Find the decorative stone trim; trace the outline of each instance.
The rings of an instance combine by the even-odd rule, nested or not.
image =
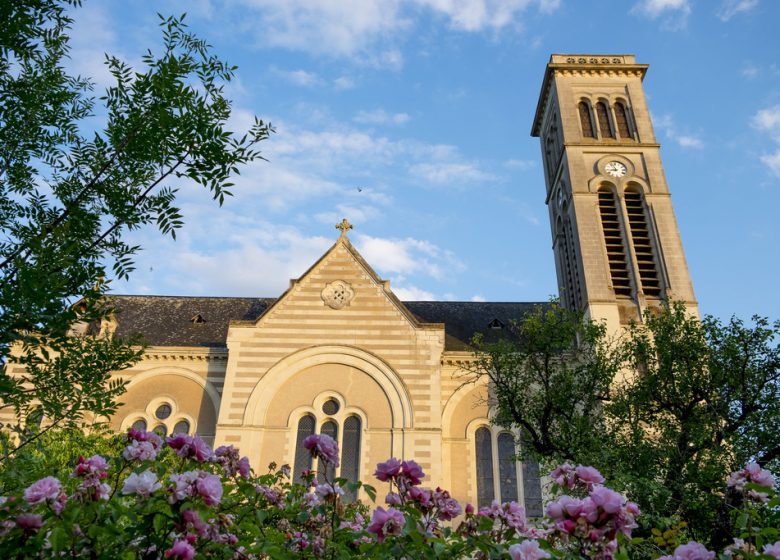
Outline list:
[[[211,353],[187,353],[181,352],[177,353],[159,352],[145,352],[142,357],[142,361],[195,361],[218,362],[226,362],[228,358],[227,352],[217,354]]]
[[[321,297],[323,301],[327,306],[337,310],[349,305],[355,295],[354,290],[349,283],[341,280],[336,280],[325,286],[321,293]]]

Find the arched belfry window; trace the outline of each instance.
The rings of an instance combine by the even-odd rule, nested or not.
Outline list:
[[[297,482],[301,482],[301,476],[303,471],[312,469],[312,457],[308,450],[303,447],[303,443],[304,439],[315,432],[315,418],[310,415],[304,415],[298,422],[296,447],[293,474],[293,481]]]
[[[598,201],[612,284],[616,295],[631,297],[631,283],[629,277],[629,271],[621,222],[621,218],[618,213],[619,206],[616,202],[616,196],[610,187],[604,186],[598,192]]]
[[[351,416],[344,422],[343,431],[341,469],[341,478],[344,478],[351,482],[357,482],[359,478],[360,452],[361,454],[360,444],[361,422],[360,417]],[[357,498],[355,491],[346,490],[347,494],[346,497],[351,501]]]
[[[626,105],[622,102],[616,102],[614,105],[614,111],[616,124],[618,133],[621,139],[633,139],[629,122],[629,114]]]
[[[583,137],[590,138],[595,138],[595,133],[589,104],[585,101],[581,101],[578,106],[578,110],[579,114]]]
[[[614,138],[615,135],[610,122],[607,105],[603,102],[598,102],[596,105],[596,111],[599,129],[602,138]]]
[[[641,190],[635,187],[630,187],[624,192],[624,197],[634,251],[637,263],[639,279],[641,283],[642,290],[646,296],[655,297],[661,297],[661,286],[656,257],[652,242],[646,208]]]

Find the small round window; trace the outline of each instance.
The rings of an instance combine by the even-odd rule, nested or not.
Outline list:
[[[165,403],[156,408],[155,415],[158,419],[163,420],[167,419],[172,413],[172,408],[170,404]]]
[[[165,425],[161,424],[160,424],[155,427],[153,431],[158,435],[161,437],[165,437],[167,434],[167,429]]]
[[[330,415],[334,415],[339,411],[340,407],[339,403],[334,399],[330,399],[324,403],[322,409],[325,414]]]
[[[175,434],[177,433],[188,434],[190,430],[190,423],[186,420],[181,420],[177,422],[173,429],[173,433]]]
[[[143,419],[138,419],[132,424],[132,428],[139,431],[146,431],[147,427],[147,422]]]

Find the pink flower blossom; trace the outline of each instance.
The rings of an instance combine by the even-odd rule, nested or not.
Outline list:
[[[25,490],[24,495],[25,500],[31,505],[36,505],[46,501],[54,502],[60,494],[62,489],[60,481],[54,477],[50,476],[39,480],[34,483]]]
[[[135,494],[147,498],[154,492],[163,486],[158,481],[157,474],[148,469],[139,474],[132,473],[128,476],[123,485],[122,494],[126,495]]]
[[[401,505],[401,498],[399,494],[392,492],[387,494],[385,499],[385,503],[391,506]]]
[[[705,546],[695,541],[690,541],[688,544],[678,546],[674,551],[673,554],[661,557],[657,560],[711,560],[715,558],[716,554],[714,552],[707,550]]]
[[[20,514],[16,519],[16,526],[24,531],[38,531],[43,525],[42,515],[26,513],[24,514]]]
[[[244,478],[249,478],[251,474],[251,470],[249,460],[247,456],[240,458],[238,465],[238,471],[240,475]]]
[[[223,489],[220,478],[216,475],[211,474],[201,473],[202,475],[197,479],[196,486],[197,492],[203,499],[205,504],[209,506],[214,506],[219,504],[223,493]]]
[[[172,558],[184,560],[192,560],[195,556],[195,550],[193,546],[185,540],[177,540],[170,549],[165,551],[165,558]]]
[[[370,533],[376,534],[377,539],[380,543],[384,541],[385,537],[389,535],[399,535],[404,527],[405,521],[404,515],[399,511],[393,508],[386,510],[379,506],[374,512],[370,523],[366,530]]]
[[[402,475],[410,486],[415,486],[420,484],[425,475],[420,466],[413,460],[402,461],[401,468],[401,477]]]
[[[221,465],[226,476],[232,477],[238,475],[247,478],[250,476],[250,468],[249,461],[247,457],[240,458],[238,451],[233,445],[228,446],[221,446],[214,451],[214,460]]]
[[[178,456],[184,458],[193,458],[199,462],[211,461],[213,455],[212,451],[199,436],[192,436],[180,433],[166,439],[168,446],[173,449]]]
[[[575,475],[579,482],[583,483],[589,489],[596,484],[602,484],[605,480],[599,471],[593,467],[580,465],[575,468]]]
[[[425,510],[429,509],[433,506],[431,493],[428,491],[417,487],[413,487],[409,489],[408,494],[409,498],[417,503],[419,507]]]
[[[79,461],[74,471],[73,477],[78,477],[88,475],[97,475],[99,476],[107,472],[108,466],[106,459],[99,455],[94,455],[86,460],[84,457],[79,457]]]
[[[325,434],[313,434],[304,439],[303,446],[310,451],[313,457],[318,457],[334,466],[339,466],[339,454],[338,445],[334,439]]]
[[[467,503],[465,507],[465,511],[466,515],[473,515],[475,510],[474,506],[470,503]]]
[[[564,463],[550,473],[550,478],[562,488],[573,489],[575,485],[575,481],[574,477],[575,473],[575,469],[570,463]]]
[[[776,559],[780,559],[780,541],[778,541],[773,544],[768,544],[764,546],[763,553],[765,555],[771,556]]]
[[[379,481],[385,482],[399,475],[401,470],[401,462],[395,458],[390,458],[386,462],[377,464],[377,467],[374,475]]]
[[[622,495],[606,487],[598,485],[594,487],[590,494],[590,497],[595,504],[607,513],[613,514],[618,512],[626,501]]]
[[[196,510],[189,509],[182,511],[182,519],[186,526],[192,528],[199,536],[203,537],[207,535],[210,528],[209,524],[202,520],[202,519]]]
[[[344,496],[344,490],[336,483],[325,483],[321,484],[318,484],[315,489],[315,494],[319,496],[322,500],[326,498],[333,495],[340,496]]]
[[[142,461],[151,460],[155,460],[159,449],[150,441],[145,441],[133,440],[124,450],[122,455],[127,461],[138,460]]]
[[[550,554],[540,548],[539,543],[535,540],[526,540],[521,543],[510,546],[509,553],[513,560],[538,560],[550,558]]]

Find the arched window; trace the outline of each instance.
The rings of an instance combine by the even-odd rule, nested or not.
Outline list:
[[[602,187],[598,193],[598,201],[611,278],[615,295],[631,297],[631,283],[629,277],[629,272],[620,218],[618,214],[618,208],[614,192],[609,187]]]
[[[507,432],[503,432],[498,435],[497,441],[499,468],[500,490],[501,502],[517,501],[518,497],[517,468],[516,464],[514,436]]]
[[[661,297],[661,284],[649,229],[645,206],[641,191],[631,187],[624,192],[625,207],[628,218],[633,246],[638,268],[638,274],[644,294],[651,297]]]
[[[310,470],[312,467],[312,458],[310,452],[302,446],[305,438],[314,433],[315,429],[315,420],[313,416],[309,415],[305,415],[298,421],[297,440],[293,473],[293,482],[301,482],[301,476],[304,470]]]
[[[542,517],[543,513],[541,481],[538,462],[531,458],[530,457],[522,462],[523,493],[526,512],[529,517]]]
[[[621,139],[632,139],[628,117],[628,113],[626,108],[623,103],[617,101],[614,105],[614,111],[617,128],[618,133]]]
[[[190,423],[186,420],[181,420],[176,423],[173,429],[173,433],[175,434],[177,433],[188,434],[190,430]]]
[[[475,436],[476,458],[477,500],[479,508],[488,506],[493,502],[494,495],[493,459],[491,431],[487,428],[483,427],[476,430]]]
[[[332,482],[335,478],[336,473],[334,465],[328,464],[326,470],[325,461],[318,461],[318,481],[321,483],[325,482],[327,475],[327,479]],[[321,434],[329,436],[336,441],[338,441],[338,426],[335,421],[329,420],[323,424],[320,430]]]
[[[146,431],[147,427],[147,422],[143,419],[138,419],[132,424],[132,428],[137,430],[140,431]]]
[[[602,138],[614,138],[615,136],[614,132],[612,129],[608,114],[607,105],[603,102],[598,102],[596,105],[596,111],[600,133]]]
[[[591,112],[589,104],[584,101],[581,101],[578,106],[579,113],[583,137],[591,138],[595,138],[595,134],[592,121]]]
[[[355,416],[351,416],[344,422],[343,431],[341,468],[340,477],[352,482],[359,481],[360,451],[361,419]],[[350,501],[354,501],[357,497],[355,491],[345,490],[346,494],[345,497]]]

